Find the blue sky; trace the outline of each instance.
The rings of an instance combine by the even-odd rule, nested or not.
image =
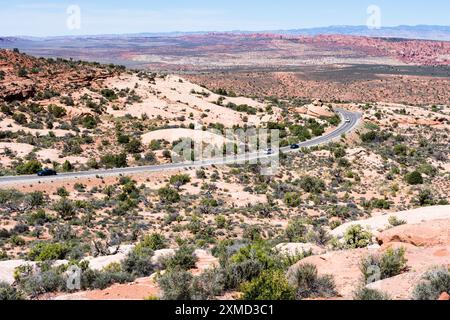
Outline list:
[[[130,0],[126,1],[112,0],[58,0],[13,0],[0,0],[0,35],[21,35],[44,36],[90,34],[107,34],[149,32],[192,31],[219,31],[242,30],[256,31],[261,30],[304,28],[334,25],[365,25],[368,18],[367,9],[370,4],[380,6],[382,26],[429,24],[438,25],[450,25],[450,0],[322,0],[196,0]],[[68,15],[66,11],[69,5],[77,5],[81,10],[81,29],[68,29],[67,24]]]

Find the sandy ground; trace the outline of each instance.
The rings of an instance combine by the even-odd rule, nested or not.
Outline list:
[[[78,163],[82,164],[86,163],[88,159],[84,157],[78,156],[74,156],[62,157],[62,151],[55,149],[42,149],[36,152],[36,158],[41,161],[45,161],[49,160],[53,162],[58,162],[62,163],[67,160],[73,164]],[[0,154],[5,152],[6,149],[8,149],[14,153],[18,158],[23,158],[29,154],[34,151],[35,147],[31,145],[22,143],[14,143],[0,142]],[[8,157],[1,157],[1,161],[3,165],[7,165],[11,163],[12,159]]]
[[[208,116],[200,121],[200,124],[221,123],[228,127],[235,125],[242,125],[246,123],[258,125],[262,122],[277,119],[278,115],[271,116],[262,114],[258,115],[248,115],[213,103],[218,100],[219,96],[199,86],[186,81],[177,76],[168,76],[163,79],[158,77],[155,84],[151,84],[144,80],[140,80],[136,75],[127,75],[110,79],[104,84],[111,88],[125,89],[136,83],[139,86],[133,90],[142,97],[142,102],[131,105],[122,110],[114,110],[108,107],[108,113],[117,116],[123,116],[127,114],[138,117],[145,114],[153,119],[158,117],[174,120],[182,116],[189,118],[192,113],[194,119],[201,119],[202,113]],[[265,108],[264,104],[248,98],[239,97],[233,98],[228,97],[224,100],[223,105],[232,102],[238,105],[245,104],[257,108]],[[244,117],[248,117],[248,122],[244,122]],[[195,93],[205,93],[207,96]],[[196,92],[192,94],[192,90]]]
[[[50,130],[46,129],[31,129],[17,124],[14,120],[5,118],[5,119],[0,120],[0,130],[3,131],[9,131],[14,132],[23,131],[30,134],[35,135],[37,134],[42,136],[44,135],[48,135],[49,132],[53,132],[57,137],[62,137],[70,133],[75,134],[73,131],[69,130],[54,129]]]
[[[325,107],[317,105],[312,104],[301,107],[295,108],[294,111],[303,115],[306,115],[306,117],[316,118],[317,117],[332,117],[333,115],[334,114]]]
[[[56,296],[51,300],[142,300],[153,297],[158,297],[159,293],[159,289],[155,283],[153,277],[148,277],[146,278],[138,278],[134,283],[120,284],[116,284],[104,290],[96,290],[81,292],[70,294],[64,294]]]
[[[0,152],[4,152],[6,150],[4,149],[9,149],[15,153],[17,153],[18,156],[23,157],[30,153],[34,148],[32,145],[20,143],[14,143],[0,142]]]

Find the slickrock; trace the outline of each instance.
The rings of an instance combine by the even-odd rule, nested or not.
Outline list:
[[[432,207],[426,207],[395,213],[391,213],[370,218],[365,220],[348,222],[331,231],[331,235],[341,238],[349,227],[353,225],[360,225],[375,233],[383,231],[391,226],[389,222],[389,218],[394,217],[407,222],[407,224],[418,224],[423,222],[441,220],[446,219],[450,219],[450,206],[434,206]]]

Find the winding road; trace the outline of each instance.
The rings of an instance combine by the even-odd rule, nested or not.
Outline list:
[[[46,177],[38,177],[37,175],[29,176],[8,176],[0,177],[0,186],[5,186],[18,184],[35,183],[39,182],[46,183],[53,182],[59,180],[74,180],[82,178],[94,178],[98,176],[115,176],[153,172],[162,172],[172,170],[188,169],[216,165],[224,165],[240,163],[247,161],[272,158],[278,156],[278,152],[269,155],[264,152],[260,152],[224,158],[223,157],[192,162],[175,163],[159,165],[121,168],[95,170],[80,172],[61,173],[56,176]],[[334,109],[340,116],[342,121],[337,129],[324,135],[298,144],[300,148],[308,148],[328,143],[341,138],[342,135],[347,134],[354,130],[358,125],[362,117],[360,113],[351,112],[344,109]],[[299,149],[291,149],[289,145],[288,147],[280,148],[280,152],[285,153],[299,152]]]

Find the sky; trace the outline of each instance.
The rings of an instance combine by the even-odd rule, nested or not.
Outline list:
[[[231,31],[238,30],[255,31],[320,27],[334,25],[365,25],[374,11],[367,12],[370,5],[375,5],[380,9],[376,13],[382,26],[413,25],[425,24],[432,25],[450,25],[450,0],[327,0],[146,0],[73,0],[69,1],[65,0],[0,0],[0,36],[45,36],[136,33],[144,32],[203,31]]]

